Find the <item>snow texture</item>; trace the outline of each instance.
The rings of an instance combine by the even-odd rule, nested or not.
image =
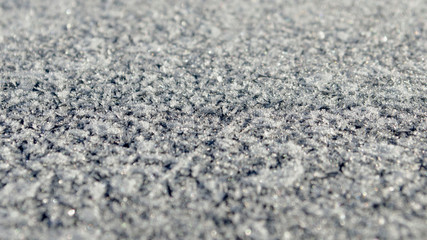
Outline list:
[[[308,0],[154,1],[124,0],[0,0],[0,239],[425,239],[427,232],[427,63],[427,2],[423,0],[399,1]]]

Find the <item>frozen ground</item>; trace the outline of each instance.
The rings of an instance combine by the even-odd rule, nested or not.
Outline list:
[[[427,85],[426,72],[427,40],[427,4],[425,0],[391,1],[266,1],[153,1],[119,0],[85,1],[0,0],[0,239],[359,239],[425,239],[427,232]]]

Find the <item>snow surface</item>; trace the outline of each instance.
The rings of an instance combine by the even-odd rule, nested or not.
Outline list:
[[[203,1],[75,0],[1,0],[0,9],[0,239],[362,239],[424,239],[427,233],[427,63],[427,2],[423,0],[402,1],[302,0]]]

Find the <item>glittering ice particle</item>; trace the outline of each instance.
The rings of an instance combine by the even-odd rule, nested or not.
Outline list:
[[[383,36],[381,39],[382,42],[384,43],[388,41],[388,40],[387,36]]]
[[[75,209],[69,209],[67,212],[68,216],[72,217],[73,216],[75,215],[76,211]]]

